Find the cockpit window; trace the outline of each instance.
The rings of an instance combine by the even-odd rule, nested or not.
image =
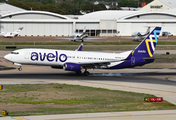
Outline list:
[[[11,54],[19,54],[19,52],[11,52]]]

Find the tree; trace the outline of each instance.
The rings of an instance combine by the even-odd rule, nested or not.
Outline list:
[[[95,11],[94,10],[94,5],[92,3],[88,3],[88,4],[83,5],[81,8],[82,11],[88,13]]]
[[[84,4],[81,8],[82,11],[88,13],[96,11],[105,10],[107,10],[105,6],[106,5],[101,4],[95,5],[89,2],[86,4]]]
[[[8,4],[10,4],[16,6],[20,8],[27,9],[28,6],[23,2],[21,1],[11,0],[13,1],[9,1]]]
[[[101,3],[97,5],[101,7],[101,10],[107,10],[106,6],[104,4]]]
[[[36,3],[32,2],[27,2],[26,5],[28,6],[27,10],[40,10],[40,5]]]
[[[138,3],[137,5],[138,1],[134,0],[120,0],[118,3],[119,6],[122,7],[136,7],[137,9],[138,5],[137,7]]]
[[[62,2],[62,3],[58,5],[58,6],[66,12],[66,14],[76,14],[76,9],[73,4],[72,4],[68,2]]]

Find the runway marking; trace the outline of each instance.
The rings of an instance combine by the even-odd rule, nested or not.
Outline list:
[[[13,117],[14,119],[23,120],[29,120],[24,118]]]
[[[120,113],[115,112],[112,114],[119,114],[129,116],[134,116],[136,115],[132,114]]]

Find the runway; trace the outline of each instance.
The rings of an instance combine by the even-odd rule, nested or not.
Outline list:
[[[124,112],[114,112],[96,113],[89,113],[75,114],[71,114],[53,115],[49,115],[37,116],[33,116],[15,117],[5,117],[0,119],[3,120],[118,120],[116,119],[121,120],[175,120],[176,116],[176,110],[162,110],[158,111],[142,111]]]
[[[78,76],[73,72],[55,69],[45,66],[32,66],[24,65],[21,72],[16,69],[8,70],[0,70],[0,84],[41,84],[56,83],[78,85],[95,87],[100,88],[104,88],[112,90],[118,90],[135,92],[142,93],[152,94],[164,98],[164,100],[176,105],[176,80],[175,76],[176,70],[174,69],[132,69],[134,68],[129,69],[109,70],[110,71],[104,70],[89,70],[91,76]],[[176,110],[172,110],[170,111],[146,111],[138,112],[140,111],[132,112],[125,112],[103,113],[93,113],[62,115],[35,116],[25,116],[23,120],[57,120],[61,119],[66,120],[72,120],[76,119],[85,120],[99,120],[97,119],[105,120],[109,119],[112,120],[119,119],[123,120],[128,119],[143,119],[145,120],[155,118],[155,120],[161,120],[161,114],[163,119],[167,119],[174,120],[176,116]],[[0,63],[1,66],[18,68],[11,63],[4,61]],[[9,120],[20,119],[20,117],[15,118],[13,117],[3,117],[2,120]],[[2,55],[8,53],[5,51],[0,54],[0,58]]]
[[[56,83],[80,85],[87,86],[105,88],[113,90],[119,90],[136,92],[153,94],[159,97],[162,97],[169,102],[176,104],[176,81],[172,80],[168,80],[169,77],[175,75],[175,69],[129,69],[111,70],[107,72],[107,70],[89,70],[91,74],[89,75],[91,76],[78,76],[73,72],[66,71],[55,69],[49,68],[51,67],[35,66],[29,66],[25,65],[27,66],[23,66],[23,71],[21,71],[21,72],[16,69],[7,71],[1,71],[0,74],[0,84],[39,84]]]
[[[76,76],[74,72],[62,71],[64,70],[51,69],[50,67],[32,66],[24,66],[22,71],[20,72],[16,70],[0,71],[0,84],[41,84],[56,83],[78,85],[88,86],[100,88],[104,88],[114,90],[119,90],[136,92],[153,94],[159,97],[162,97],[169,102],[176,104],[176,81],[166,79],[170,76],[175,75],[175,69],[130,69],[114,70],[110,70],[107,74],[107,71],[103,70],[90,70],[91,73],[90,76]],[[108,120],[106,119],[113,120],[118,119],[122,120],[129,119],[134,120],[139,119],[143,119],[145,120],[155,118],[155,120],[161,120],[161,115],[163,119],[167,119],[174,120],[176,116],[176,110],[167,110],[165,111],[148,111],[124,112],[102,113],[94,113],[74,114],[58,115],[30,116],[26,116],[22,119],[24,120],[69,120],[79,119],[82,120]],[[10,120],[19,119],[23,117],[3,117],[2,120]]]

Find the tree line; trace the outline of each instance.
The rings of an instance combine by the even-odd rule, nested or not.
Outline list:
[[[7,3],[11,5],[16,6],[23,9],[27,10],[31,10],[46,11],[60,14],[67,15],[71,14],[72,15],[79,15],[81,14],[80,11],[84,12],[89,13],[94,11],[107,10],[107,9],[103,3],[102,3],[95,5],[93,4],[93,0],[9,0]],[[109,9],[120,10],[120,7],[139,7],[139,4],[141,4],[141,2],[145,2],[148,3],[152,1],[152,0],[117,0],[118,6],[112,7]],[[107,1],[111,3],[113,1],[115,0],[106,0],[107,3]],[[4,0],[0,0],[0,2],[4,2]],[[95,0],[94,1],[95,3]]]

